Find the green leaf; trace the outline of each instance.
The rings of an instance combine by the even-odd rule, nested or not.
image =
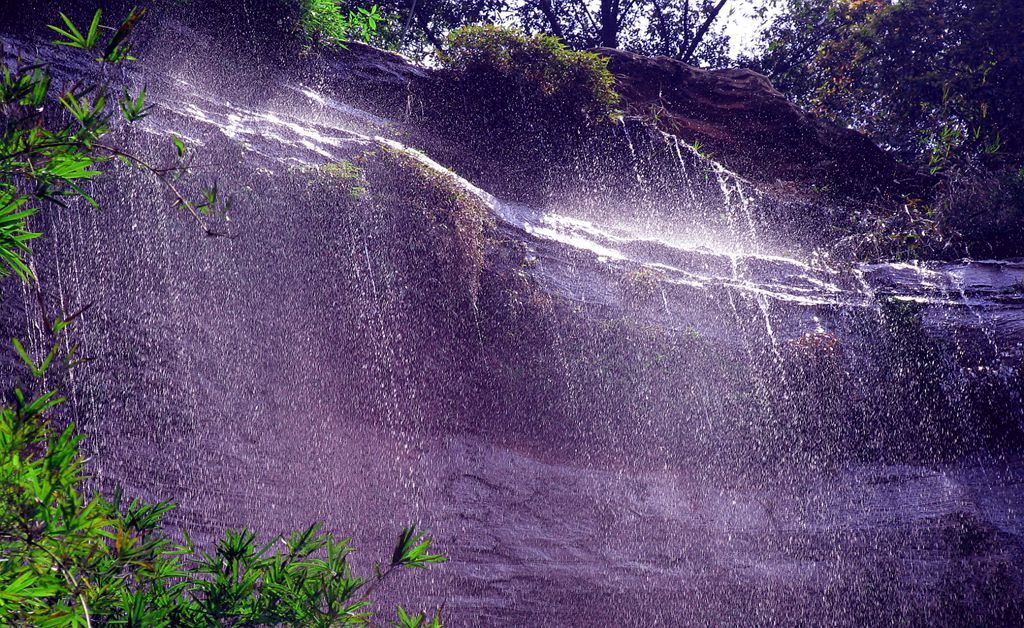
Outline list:
[[[175,147],[179,159],[183,159],[186,153],[187,148],[183,141],[178,137],[176,135],[172,135],[172,141]]]
[[[97,9],[92,20],[86,39],[86,49],[92,49],[96,44],[98,40],[100,21],[102,13],[102,9]]]
[[[63,45],[83,49],[87,49],[87,40],[75,26],[69,17],[61,11],[60,16],[66,27],[66,31],[54,25],[46,25],[52,30],[66,38],[64,41],[58,40],[51,42],[58,45]]]
[[[434,541],[425,533],[416,533],[416,525],[415,523],[403,530],[392,556],[391,567],[402,566],[413,568],[426,568],[428,564],[444,562],[448,559],[444,555],[426,553]]]
[[[60,346],[59,342],[55,343],[41,363],[37,365],[31,358],[19,339],[12,337],[11,339],[16,351],[22,360],[30,369],[34,377],[40,378],[46,373]]]
[[[139,94],[137,98],[133,98],[126,87],[123,91],[123,96],[118,103],[123,116],[129,122],[135,122],[142,119],[148,115],[148,111],[151,107],[144,104],[147,89],[144,87]]]
[[[31,359],[18,338],[12,336],[11,340],[18,354],[26,365],[35,373],[36,369],[35,362]]]

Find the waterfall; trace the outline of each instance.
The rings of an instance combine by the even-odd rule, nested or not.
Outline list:
[[[327,91],[283,78],[270,97],[237,103],[202,87],[196,76],[144,74],[157,109],[138,129],[118,136],[139,151],[159,156],[173,134],[198,154],[195,176],[216,178],[237,197],[226,238],[205,238],[163,202],[160,189],[139,173],[121,169],[97,184],[96,196],[115,199],[100,212],[74,206],[54,213],[38,255],[48,303],[65,311],[93,303],[80,322],[83,348],[95,362],[75,373],[69,394],[76,419],[86,431],[99,487],[182,504],[174,524],[191,528],[200,544],[221,528],[248,526],[273,533],[323,519],[377,556],[390,540],[392,522],[425,522],[454,560],[433,576],[431,592],[457,625],[574,625],[581,608],[609,623],[637,625],[916,623],[962,620],[961,609],[1011,609],[1024,581],[1020,431],[1024,329],[1024,260],[844,264],[796,247],[783,251],[762,212],[768,193],[674,136],[624,123],[615,130],[638,186],[658,186],[642,173],[657,166],[659,193],[687,211],[678,230],[666,228],[675,208],[646,221],[581,210],[556,198],[532,203],[500,197],[443,162],[413,130]],[[10,281],[0,286],[5,328],[42,347],[34,293]],[[454,220],[422,198],[470,209]],[[345,162],[363,175],[326,169]]]

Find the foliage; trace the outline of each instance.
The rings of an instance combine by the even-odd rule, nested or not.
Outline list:
[[[880,144],[917,163],[935,182],[930,190],[919,189],[894,206],[869,212],[861,241],[863,254],[902,258],[971,255],[1022,255],[1024,247],[1017,235],[1024,224],[1024,205],[1014,191],[1015,176],[1024,160],[1024,4],[1002,0],[966,3],[953,0],[776,0],[781,10],[763,32],[765,48],[759,59],[747,61],[770,76],[776,86],[818,114],[861,130]]]
[[[349,541],[324,532],[319,524],[263,544],[249,530],[227,531],[211,551],[197,551],[186,534],[182,542],[173,541],[163,530],[165,516],[174,506],[168,502],[148,504],[135,500],[125,506],[117,494],[112,500],[85,492],[85,460],[80,450],[82,439],[72,426],[57,430],[49,415],[62,401],[53,391],[32,399],[16,389],[13,402],[0,409],[0,612],[10,626],[126,625],[131,626],[230,626],[275,625],[308,626],[374,625],[370,595],[395,569],[423,569],[446,559],[430,552],[432,539],[413,525],[403,530],[390,561],[372,577],[355,575],[349,561],[354,550]],[[400,626],[440,626],[440,616],[411,615],[399,608]]]
[[[954,0],[778,0],[782,10],[764,30],[765,51],[754,65],[769,75],[778,87],[821,114],[864,130],[882,144],[912,155],[922,155],[933,173],[948,168],[952,162],[977,157],[988,163],[1024,151],[1024,27],[1024,5],[1012,0],[960,1]]]
[[[20,62],[13,68],[4,65],[0,79],[0,262],[0,275],[14,273],[26,281],[34,277],[28,262],[31,241],[43,235],[29,227],[29,220],[48,204],[66,205],[80,199],[97,208],[100,204],[84,190],[84,184],[100,176],[105,165],[114,158],[153,174],[174,197],[174,204],[190,213],[206,232],[212,234],[203,217],[218,206],[216,186],[203,190],[200,201],[189,200],[175,181],[175,175],[188,169],[183,146],[178,149],[179,164],[160,168],[103,140],[112,130],[116,113],[129,123],[140,121],[149,113],[145,88],[134,96],[125,88],[117,95],[107,83],[75,83],[59,94],[53,94],[53,78],[46,64]],[[146,11],[134,9],[116,28],[101,25],[102,12],[97,10],[87,29],[78,29],[69,17],[61,13],[62,26],[50,26],[61,38],[53,43],[89,52],[100,64],[113,65],[132,60],[130,35]]]
[[[431,58],[435,51],[444,48],[447,35],[452,31],[462,26],[497,21],[506,11],[509,5],[508,0],[475,0],[469,3],[457,0],[381,0],[382,11],[395,17],[395,24],[400,26],[396,42],[403,52],[417,58]]]
[[[407,45],[421,42],[436,49],[444,49],[447,35],[464,26],[491,23],[532,33],[550,34],[562,40],[572,49],[583,50],[595,47],[623,47],[645,53],[665,54],[687,61],[720,66],[727,61],[728,39],[718,25],[730,0],[655,0],[631,2],[604,0],[593,2],[582,0],[477,0],[473,2],[456,2],[452,0],[383,0],[382,5],[388,12],[398,16],[411,27]]]
[[[356,41],[367,43],[380,39],[390,19],[381,13],[377,5],[372,5],[369,9],[359,6],[344,7],[335,0],[302,0],[300,25],[307,38],[329,45],[345,48],[345,42]]]
[[[995,174],[977,166],[956,168],[941,177],[930,199],[907,197],[895,208],[868,208],[857,234],[842,242],[840,248],[850,248],[857,257],[868,259],[924,259],[974,257],[1015,257],[1024,255],[1024,243],[1019,234],[1024,232],[1024,169]]]
[[[414,524],[402,530],[389,562],[376,565],[373,576],[358,575],[352,570],[350,540],[323,531],[320,524],[261,543],[253,531],[229,530],[207,550],[198,549],[186,533],[176,542],[164,530],[165,516],[175,507],[169,502],[149,504],[134,500],[125,505],[119,492],[110,499],[87,491],[86,463],[81,448],[83,438],[71,423],[60,429],[52,413],[63,401],[53,390],[31,395],[16,387],[8,401],[0,405],[0,614],[9,626],[86,626],[99,625],[208,627],[213,626],[375,626],[371,597],[380,585],[399,570],[422,569],[447,561],[443,555],[432,553],[433,539]],[[89,360],[77,358],[74,343],[59,360],[60,349],[68,345],[67,329],[85,310],[50,322],[44,313],[46,336],[53,346],[37,359],[15,338],[14,347],[40,387],[48,376],[60,376]],[[400,607],[397,626],[441,626],[440,613],[411,615]]]
[[[616,0],[604,0],[595,3],[576,0],[536,0],[517,3],[516,13],[522,25],[527,29],[550,33],[563,39],[575,48],[584,49],[600,46],[613,48],[622,47],[646,54],[662,54],[690,62],[702,61],[712,65],[720,65],[727,61],[728,37],[720,30],[712,29],[729,0],[656,0],[648,2],[620,2]]]
[[[953,241],[953,253],[958,256],[985,257],[1012,257],[1024,255],[1024,200],[1024,168],[996,173],[977,167],[962,167],[943,178],[933,203],[944,233]]]
[[[521,32],[490,25],[466,27],[456,30],[449,36],[447,49],[439,54],[440,62],[453,73],[470,79],[475,75],[489,81],[496,78],[544,100],[566,105],[587,120],[599,120],[609,116],[618,100],[614,77],[608,69],[608,59],[597,54],[570,50],[558,38],[546,35],[529,36]]]
[[[459,29],[450,35],[448,48],[438,55],[443,69],[437,81],[422,90],[426,106],[419,108],[420,123],[449,141],[438,155],[446,163],[457,163],[459,170],[473,178],[475,172],[493,172],[496,160],[500,163],[502,175],[486,182],[492,192],[521,200],[538,198],[549,182],[562,177],[558,170],[567,167],[602,135],[610,133],[618,100],[607,58],[595,53],[572,51],[553,36],[528,34],[487,24]]]
[[[865,259],[887,258],[892,259],[916,259],[941,255],[947,247],[952,245],[953,235],[944,230],[944,225],[933,205],[916,198],[907,198],[893,211],[884,210],[865,214],[861,230],[847,240],[853,240],[853,249],[856,256]]]

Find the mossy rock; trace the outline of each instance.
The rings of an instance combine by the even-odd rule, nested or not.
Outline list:
[[[444,173],[434,170],[403,151],[383,149],[363,158],[359,166],[365,174],[365,182],[358,182],[361,192],[361,202],[368,204],[392,225],[396,242],[402,245],[403,267],[417,285],[436,288],[452,305],[475,307],[484,261],[484,251],[493,223],[488,207]]]
[[[447,49],[439,54],[439,60],[445,68],[465,81],[489,81],[497,75],[503,83],[521,91],[527,97],[558,108],[590,122],[603,122],[611,115],[620,98],[615,90],[615,78],[608,68],[608,59],[598,54],[571,50],[557,37],[542,34],[530,35],[518,31],[491,25],[462,27],[449,35]]]

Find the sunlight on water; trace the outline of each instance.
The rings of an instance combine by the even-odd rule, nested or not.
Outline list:
[[[676,137],[622,122],[609,131],[607,152],[624,181],[645,193],[582,189],[531,204],[495,197],[490,184],[443,163],[452,157],[413,130],[283,77],[267,101],[239,103],[172,76],[165,91],[151,90],[158,109],[144,123],[145,141],[177,135],[216,165],[212,174],[240,193],[236,238],[203,238],[151,199],[154,191],[134,171],[115,181],[124,200],[103,213],[61,209],[52,230],[54,298],[64,308],[95,301],[83,349],[98,363],[75,373],[69,393],[88,431],[100,479],[183,503],[180,518],[201,532],[242,525],[273,533],[321,519],[346,532],[376,535],[396,521],[426,521],[454,558],[430,583],[452,609],[453,625],[498,625],[495,617],[515,613],[510,625],[560,625],[543,614],[603,603],[635,620],[624,594],[648,596],[659,617],[639,625],[845,624],[847,608],[917,607],[930,619],[938,601],[988,587],[1003,569],[1015,569],[1022,530],[1020,463],[995,448],[1019,406],[1018,386],[1024,333],[1024,262],[1017,260],[861,264],[835,260],[774,236],[763,191]],[[310,176],[314,168],[383,149],[406,154],[479,200],[495,225],[453,241],[451,225],[417,205],[416,190],[391,189],[385,172],[359,200],[333,178]],[[23,327],[35,350],[46,340],[32,289],[22,287],[2,322]]]
[[[426,166],[446,176],[489,206],[502,220],[532,236],[592,254],[601,262],[640,264],[660,274],[665,282],[693,287],[728,286],[755,298],[770,334],[771,318],[764,298],[808,306],[863,306],[875,308],[876,288],[868,280],[883,275],[903,284],[913,284],[920,293],[892,295],[899,300],[931,305],[975,307],[984,301],[968,294],[961,269],[953,268],[949,277],[941,265],[935,269],[916,263],[875,264],[849,270],[850,280],[843,280],[844,273],[817,262],[758,251],[757,229],[751,206],[753,185],[672,136],[663,135],[678,160],[681,174],[687,174],[684,152],[713,175],[721,192],[731,234],[714,235],[707,232],[687,237],[651,234],[625,223],[606,225],[548,210],[540,210],[500,201],[423,153],[393,139],[352,130],[313,112],[274,113],[258,112],[227,103],[205,109],[192,100],[180,111],[194,119],[217,127],[228,137],[255,147],[257,151],[284,161],[311,165],[340,158],[354,145],[381,145],[404,152]],[[386,125],[386,121],[305,87],[292,88],[317,106],[371,124]],[[716,259],[722,260],[723,273],[694,269]],[[282,153],[264,148],[268,141],[294,150]],[[767,274],[738,272],[739,268],[763,266]],[[627,128],[623,128],[633,156],[637,158]]]

